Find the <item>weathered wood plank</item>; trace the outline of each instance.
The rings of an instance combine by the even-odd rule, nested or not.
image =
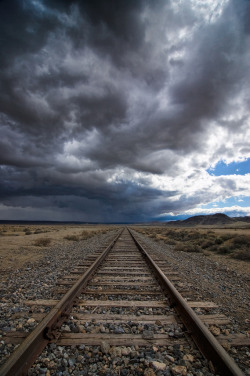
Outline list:
[[[164,345],[183,344],[187,343],[186,338],[180,338],[176,339],[174,338],[170,338],[165,334],[154,334],[154,337],[151,339],[143,339],[142,335],[130,334],[120,334],[122,335],[114,334],[105,334],[97,333],[99,334],[71,333],[63,333],[57,342],[58,345],[74,345],[82,344],[91,345],[100,345],[102,341],[108,342],[110,346],[127,346],[134,345],[145,346],[154,344],[155,345]]]
[[[83,314],[75,313],[74,312],[73,317],[82,322],[86,322],[94,320],[101,323],[103,322],[114,323],[126,323],[130,321],[132,322],[149,323],[154,323],[157,321],[161,322],[163,324],[169,324],[176,323],[176,317],[173,315],[140,315],[140,316],[125,314],[107,314],[109,313],[103,314],[95,314],[97,313],[89,314]]]
[[[128,282],[120,282],[119,280],[108,282],[106,280],[104,281],[90,283],[89,286],[128,286]],[[153,287],[151,286],[159,287],[159,286],[156,281],[152,280],[151,281],[143,282],[144,281],[136,282],[129,282],[129,286],[142,286],[144,287],[149,286]]]
[[[101,270],[105,269],[106,271],[106,269],[115,270],[122,270],[126,269],[131,270],[131,267],[132,266],[110,266],[110,264],[107,266],[103,265],[103,268],[102,266]],[[144,267],[142,266],[136,266],[133,268],[132,269],[139,270],[143,269],[144,270],[147,266],[145,263]]]
[[[190,307],[195,308],[216,308],[219,306],[216,303],[207,301],[187,301],[187,303]]]
[[[162,292],[160,291],[145,290],[141,290],[135,289],[137,290],[132,289],[128,290],[129,289],[104,289],[100,290],[96,289],[87,289],[83,291],[82,294],[101,295],[146,295],[162,295]]]
[[[133,275],[137,276],[139,275],[148,276],[153,274],[149,272],[145,272],[133,271],[135,272],[127,271],[123,271],[125,272],[119,271],[114,271],[113,270],[112,275]],[[100,270],[101,271],[97,271],[96,275],[107,275],[108,273],[108,275],[112,274],[108,271],[104,271]]]
[[[182,344],[186,343],[185,338],[177,338],[179,339],[170,338],[165,334],[154,334],[154,338],[150,339],[143,339],[141,335],[129,334],[105,334],[99,333],[95,334],[77,333],[62,333],[61,337],[56,341],[57,345],[78,345],[82,344],[91,345],[100,345],[101,341],[106,341],[112,346],[123,346],[136,345],[143,346],[152,345],[167,346],[173,344]],[[246,346],[250,346],[250,338],[241,334],[237,334],[233,335],[223,336],[222,335],[215,337],[222,345],[227,343],[231,346],[236,347]],[[25,332],[18,332],[9,332],[4,335],[1,339],[7,344],[19,344],[26,338],[29,333]]]
[[[79,300],[78,305],[83,306],[96,307],[100,306],[101,307],[130,307],[134,308],[141,307],[150,307],[161,308],[165,308],[167,304],[165,300],[157,301],[159,300],[143,301],[133,301],[121,300],[117,301],[103,300],[95,300],[97,301],[91,300]]]
[[[231,346],[235,347],[246,346],[250,346],[250,337],[248,337],[245,335],[241,333],[239,334],[229,334],[228,336],[222,335],[216,336],[216,339],[223,345],[224,343],[228,343]]]
[[[109,282],[118,281],[137,281],[141,282],[154,281],[157,285],[157,283],[153,277],[151,275],[150,277],[144,276],[139,275],[135,277],[123,276],[111,276],[113,277],[106,275],[108,276],[99,277],[95,276],[95,278],[90,282],[100,282],[111,281]]]
[[[167,324],[176,323],[179,319],[174,315],[140,315],[140,316],[125,314],[119,314],[121,315],[105,313],[107,314],[83,314],[73,313],[73,317],[81,321],[87,321],[96,320],[96,322],[112,322],[119,323],[131,321],[131,322],[150,323],[160,322],[163,325]],[[211,325],[222,324],[228,324],[230,321],[225,315],[221,314],[213,314],[209,315],[199,315],[199,318],[204,322]]]
[[[184,339],[176,339],[172,340],[168,339],[151,339],[153,340],[147,339],[147,340],[140,338],[129,339],[125,339],[118,337],[120,338],[110,338],[108,342],[110,346],[133,346],[131,345],[138,346],[149,347],[153,345],[156,346],[171,346],[175,344],[182,345],[186,343]],[[74,345],[75,346],[79,345],[84,344],[88,346],[96,346],[100,345],[102,341],[101,341],[97,339],[91,339],[91,338],[83,340],[84,339],[72,339],[62,338],[57,341],[57,345],[64,346],[70,346]]]
[[[118,270],[128,270],[133,271],[131,272],[145,270],[145,267],[138,267],[138,266],[131,268],[131,266],[117,267],[119,266],[109,266],[105,267],[105,266],[99,270],[101,271],[106,270],[104,271],[110,270],[112,272]],[[164,268],[160,268],[164,271],[166,270],[166,271],[170,270],[168,273],[168,275],[175,276],[179,276],[179,274],[178,272],[174,272],[169,269],[165,269],[165,266]],[[148,270],[150,270],[149,268]]]
[[[50,299],[44,300],[46,299],[39,299],[35,300],[25,300],[24,299],[23,304],[30,306],[38,305],[39,306],[52,306],[56,305],[59,301],[59,300]]]
[[[129,321],[134,322],[138,322],[148,324],[152,324],[156,322],[156,321],[164,325],[175,323],[179,320],[175,315],[140,315],[140,316],[125,314],[112,314],[108,313],[104,314],[100,314],[92,313],[94,314],[82,313],[84,314],[76,313],[72,313],[73,320],[79,322],[79,323],[91,321],[95,321],[98,323],[103,323],[103,322],[119,324],[120,323],[126,323]],[[199,315],[199,318],[204,322],[210,325],[222,325],[230,323],[230,321],[225,315],[221,314],[210,314],[206,315]],[[45,317],[46,313],[32,313],[32,317],[38,322],[42,320]]]
[[[78,300],[77,303],[79,305],[91,306],[95,306],[124,307],[160,307],[164,307],[167,305],[167,301],[111,301],[99,300],[95,301],[87,300]],[[47,300],[39,299],[37,300],[27,300],[23,301],[23,303],[30,306],[37,305],[48,306],[52,306],[58,303],[58,300],[52,300],[54,299]],[[206,301],[201,302],[197,302],[187,301],[189,306],[194,308],[214,308],[219,307],[215,303]]]

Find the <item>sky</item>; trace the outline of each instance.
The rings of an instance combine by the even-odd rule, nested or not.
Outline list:
[[[165,221],[203,214],[224,213],[230,216],[250,215],[250,0],[108,0],[75,1],[43,0],[0,0],[0,219],[105,222],[144,222],[156,220]]]

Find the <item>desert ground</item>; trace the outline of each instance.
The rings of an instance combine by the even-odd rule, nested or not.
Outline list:
[[[162,242],[170,246],[176,252],[181,251],[202,254],[212,261],[217,262],[234,271],[241,274],[250,275],[250,228],[245,226],[232,228],[211,226],[205,228],[201,226],[193,227],[177,227],[171,228],[164,226],[138,226],[135,230],[159,242]]]
[[[55,249],[70,242],[75,241],[83,240],[91,237],[98,233],[107,231],[108,227],[104,225],[52,225],[14,225],[4,224],[0,226],[0,271],[11,271],[20,268],[29,262],[34,262],[46,256],[47,249],[53,247]]]
[[[196,227],[186,228],[170,228],[163,225],[159,226],[146,226],[134,226],[135,230],[157,241],[161,241],[170,246],[175,251],[194,252],[203,254],[208,258],[216,262],[222,263],[231,269],[241,273],[250,275],[250,228],[243,227],[229,228],[216,228],[212,226],[209,228]],[[65,245],[69,242],[83,240],[91,237],[98,233],[105,232],[115,226],[101,225],[79,225],[69,224],[49,225],[1,224],[0,229],[0,270],[9,271],[20,268],[29,262],[34,262],[46,256],[46,251],[51,247],[55,248]]]

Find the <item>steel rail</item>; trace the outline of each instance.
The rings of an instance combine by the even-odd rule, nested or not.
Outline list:
[[[136,238],[132,231],[128,228],[129,231],[135,243],[145,257],[148,263],[151,267],[170,301],[171,305],[177,312],[179,316],[198,348],[207,360],[211,361],[216,371],[220,373],[223,376],[244,376],[244,374],[234,361],[219,343],[212,334],[186,302],[178,291],[153,260],[148,253]]]
[[[80,294],[82,290],[87,284],[90,279],[112,248],[124,229],[121,229],[118,234],[90,267],[79,279],[57,304],[51,310],[45,317],[12,354],[0,370],[0,376],[17,376],[26,375],[28,370],[49,342],[56,337],[56,332],[68,316],[73,306],[76,299]]]

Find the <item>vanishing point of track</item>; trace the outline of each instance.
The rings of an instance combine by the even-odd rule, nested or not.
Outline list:
[[[164,346],[178,344],[192,346],[196,345],[203,355],[210,363],[212,368],[220,375],[244,375],[240,369],[204,324],[205,320],[201,320],[195,313],[192,307],[209,307],[209,302],[196,302],[186,301],[176,289],[172,283],[176,274],[166,263],[150,255],[138,241],[134,232],[128,229],[123,229],[118,232],[113,240],[104,250],[99,252],[80,264],[61,283],[60,292],[64,294],[60,300],[26,302],[32,305],[51,305],[51,311],[42,318],[40,322],[31,333],[17,332],[8,337],[9,343],[21,343],[0,370],[0,375],[25,375],[34,362],[48,344],[52,342],[58,345],[79,345],[84,344],[93,346],[108,342],[108,346],[128,346],[132,345],[143,346]],[[123,329],[113,333],[106,333],[103,324],[101,331],[93,333],[68,333],[63,331],[63,323],[71,316],[80,321],[92,321],[98,324],[111,322],[120,324],[121,326],[135,322],[139,323],[146,328],[141,334],[125,333]],[[165,329],[167,324],[179,326],[180,333],[178,337],[168,335],[168,331],[158,333],[150,329],[150,325],[156,323]],[[108,311],[113,308],[123,307],[124,311],[115,313]],[[136,315],[136,308],[145,309],[146,314]],[[85,312],[83,307],[93,307],[92,313]],[[97,311],[104,307],[104,311]]]

